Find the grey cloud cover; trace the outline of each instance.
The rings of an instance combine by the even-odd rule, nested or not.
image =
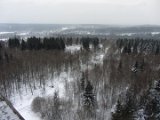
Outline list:
[[[159,0],[0,0],[0,23],[37,23],[70,24],[119,24],[128,25],[151,24],[156,24],[160,25],[160,13],[159,15],[160,8],[160,4]]]

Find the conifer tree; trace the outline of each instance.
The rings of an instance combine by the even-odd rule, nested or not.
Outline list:
[[[26,42],[23,40],[22,39],[21,46],[21,50],[25,50],[27,47]]]
[[[95,95],[93,93],[93,87],[90,82],[91,81],[87,81],[87,85],[85,89],[84,96],[84,106],[86,106],[88,108],[94,107],[95,103]]]
[[[80,81],[81,86],[81,90],[84,90],[85,88],[85,76],[83,71],[82,76],[82,77]]]
[[[16,38],[10,38],[8,41],[8,46],[11,48],[18,48],[20,46],[20,42],[18,38],[14,37]]]
[[[112,120],[123,120],[123,107],[120,101],[118,100],[117,102],[116,109],[115,113],[112,114]]]

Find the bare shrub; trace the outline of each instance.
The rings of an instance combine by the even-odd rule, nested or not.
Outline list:
[[[38,97],[34,98],[34,100],[32,102],[32,110],[35,112],[42,112],[43,106],[45,103],[46,102],[44,98],[40,97]]]

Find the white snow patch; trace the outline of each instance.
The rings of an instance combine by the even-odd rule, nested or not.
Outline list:
[[[108,46],[105,50],[105,54],[107,54],[109,49],[109,48]]]
[[[145,120],[144,109],[140,109],[140,111],[139,109],[136,116],[136,120]]]
[[[123,36],[131,36],[137,33],[121,33],[116,35]]]
[[[70,52],[73,53],[79,51],[80,51],[81,47],[80,45],[74,45],[70,46],[66,46],[66,50],[65,48],[66,52]]]
[[[12,34],[16,32],[0,32],[0,35],[7,34]]]
[[[46,80],[45,90],[44,88],[40,88],[37,83],[36,89],[33,90],[33,95],[30,91],[30,89],[28,86],[27,90],[25,87],[20,90],[22,90],[20,94],[18,93],[11,97],[11,102],[12,100],[13,105],[17,110],[25,119],[26,120],[41,120],[40,116],[32,111],[31,106],[33,99],[38,96],[42,97],[46,97],[53,96],[55,91],[58,91],[59,95],[60,99],[61,98],[65,97],[65,81],[67,80],[69,82],[73,80],[74,79],[70,76],[71,75],[65,72],[62,72],[61,74],[53,79],[54,78]]]
[[[99,44],[99,48],[102,49],[103,48],[103,44]]]
[[[30,34],[26,32],[22,33],[17,34],[17,35],[21,36],[25,36]]]
[[[152,35],[155,35],[160,34],[160,32],[151,32]]]
[[[66,27],[64,27],[63,26],[62,31],[68,30],[70,28]]]
[[[0,41],[6,41],[10,38],[2,38],[4,39],[0,39]]]
[[[95,64],[103,64],[103,62],[104,54],[102,53],[100,54],[99,54],[95,56],[94,55],[91,62]]]
[[[117,104],[114,104],[112,108],[111,109],[111,113],[115,113],[117,109]]]
[[[20,120],[18,117],[13,111],[6,103],[5,101],[0,101],[0,120]]]

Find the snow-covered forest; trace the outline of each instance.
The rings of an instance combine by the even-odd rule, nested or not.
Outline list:
[[[11,38],[6,41],[1,41],[0,44],[0,94],[1,94],[9,99],[20,114],[27,120],[159,120],[160,118],[160,80],[159,82],[160,74],[160,44],[159,40],[154,39],[134,38],[130,38],[108,39],[104,37],[88,36],[90,37],[74,36],[57,36],[55,37],[30,37],[26,39],[21,39],[17,37]]]

